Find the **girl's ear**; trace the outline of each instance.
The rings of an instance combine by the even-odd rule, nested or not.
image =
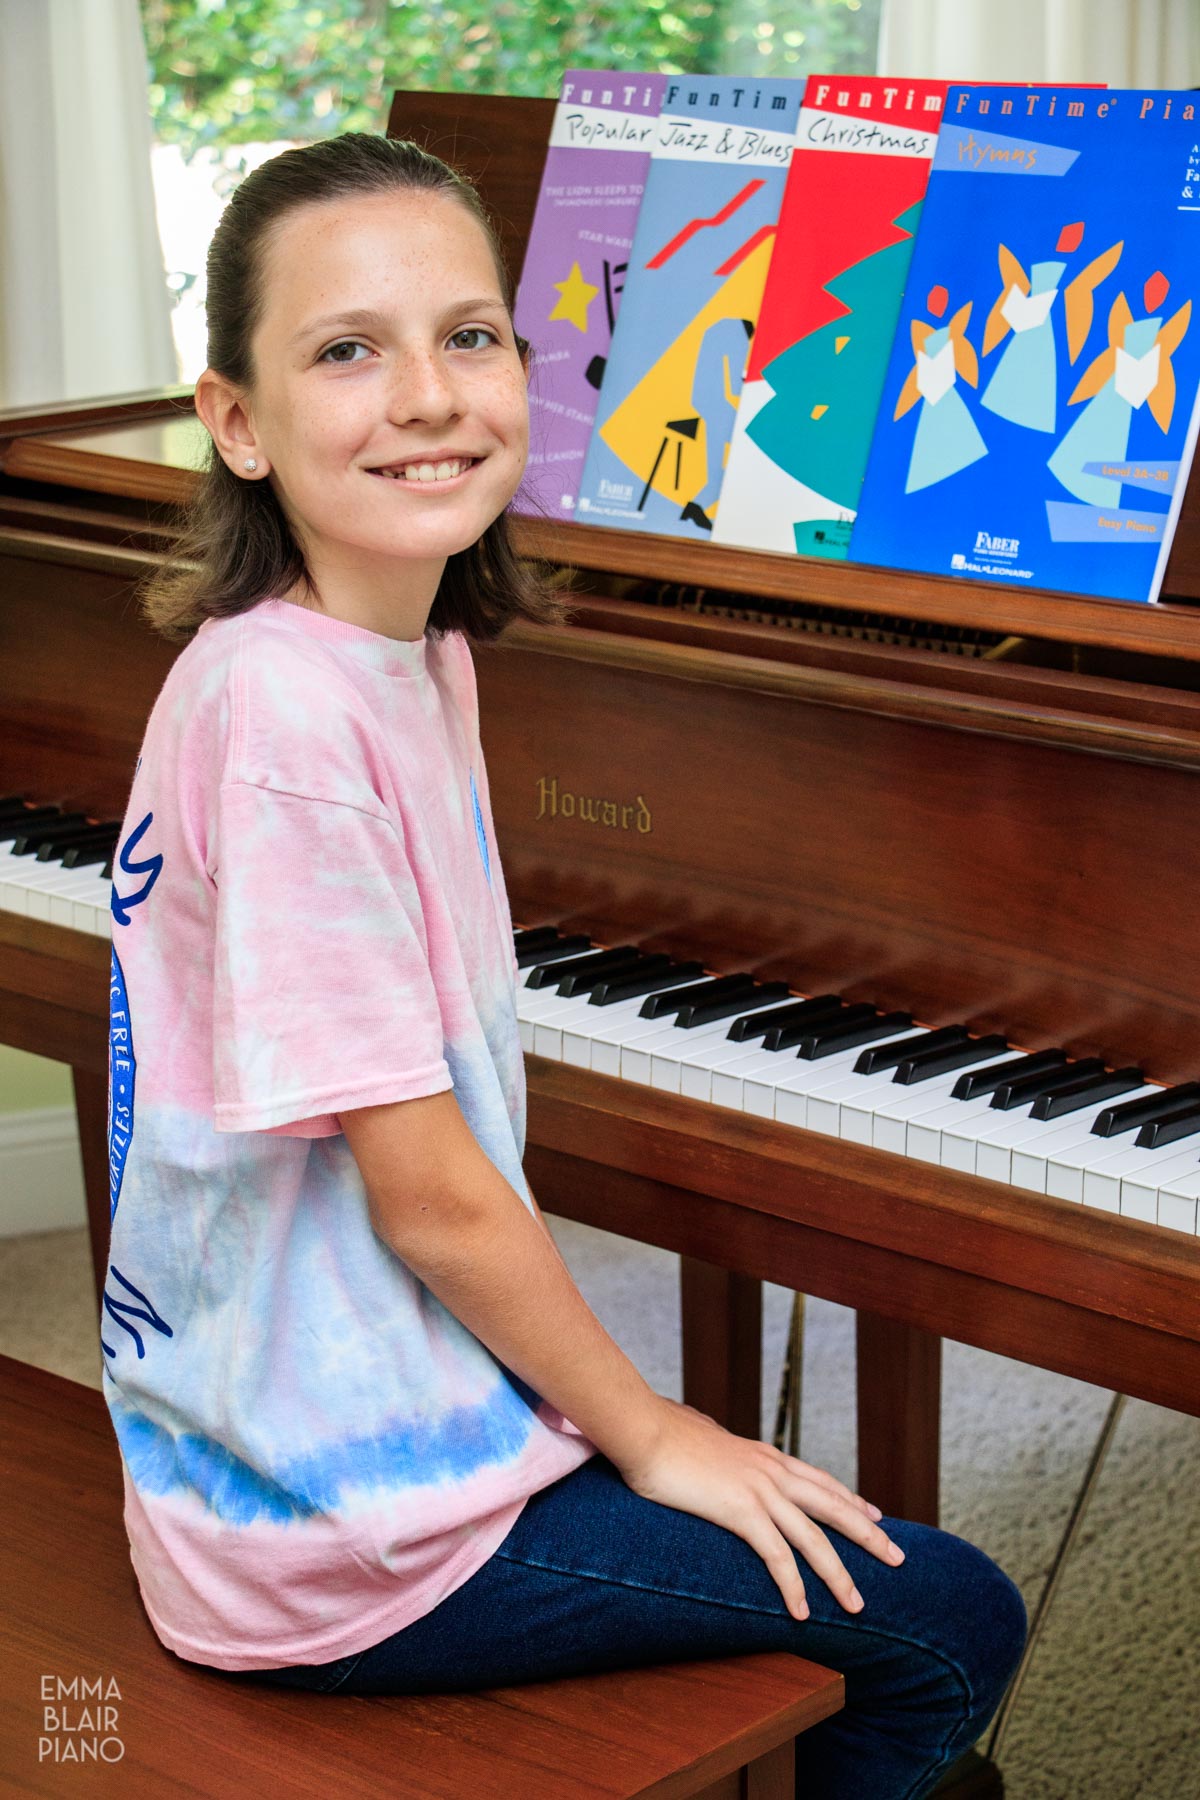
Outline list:
[[[207,367],[197,380],[194,397],[196,413],[209,432],[219,455],[235,475],[242,479],[260,479],[269,472],[269,466],[255,433],[245,397],[240,390],[213,369]]]

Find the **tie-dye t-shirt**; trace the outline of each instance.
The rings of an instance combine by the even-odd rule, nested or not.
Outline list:
[[[230,619],[206,622],[174,663],[149,718],[114,865],[110,1056],[111,1248],[102,1315],[106,1395],[122,1454],[131,1553],[148,1614],[163,1643],[183,1657],[231,1670],[325,1661],[365,1648],[428,1612],[488,1560],[531,1495],[587,1460],[593,1446],[497,1361],[372,1231],[362,1179],[339,1124],[339,1112],[453,1090],[478,1143],[524,1201],[524,1073],[516,1021],[512,927],[491,821],[470,650],[461,635],[402,642],[277,599]]]

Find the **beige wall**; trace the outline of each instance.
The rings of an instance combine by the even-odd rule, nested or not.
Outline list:
[[[55,1107],[74,1104],[69,1067],[0,1045],[0,1113],[32,1110],[41,1107]]]

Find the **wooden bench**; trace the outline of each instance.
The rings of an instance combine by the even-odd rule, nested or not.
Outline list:
[[[0,1356],[0,1541],[0,1776],[4,1791],[29,1795],[275,1797],[338,1800],[397,1795],[402,1800],[680,1800],[793,1800],[794,1737],[843,1705],[842,1677],[788,1654],[767,1654],[621,1672],[468,1694],[386,1698],[307,1695],[228,1681],[174,1658],[158,1643],[140,1606],[122,1519],[120,1459],[101,1393]]]

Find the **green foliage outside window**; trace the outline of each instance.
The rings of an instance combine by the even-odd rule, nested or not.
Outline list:
[[[496,0],[486,8],[425,0],[325,0],[311,7],[292,0],[141,0],[150,72],[150,102],[158,139],[179,146],[187,158],[203,146],[320,138],[348,129],[382,130],[394,88],[554,95],[565,66],[770,75],[868,71],[874,68],[880,0],[779,0],[768,9],[754,0],[613,0],[590,9],[558,0]]]

